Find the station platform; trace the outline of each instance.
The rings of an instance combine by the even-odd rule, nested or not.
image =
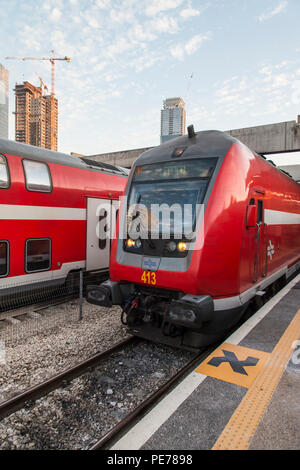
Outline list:
[[[246,322],[209,356],[114,445],[110,450],[287,450],[300,449],[300,273]]]

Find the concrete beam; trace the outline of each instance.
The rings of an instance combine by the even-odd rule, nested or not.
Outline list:
[[[283,165],[278,167],[289,173],[293,178],[293,179],[299,183],[300,183],[300,165]]]
[[[122,166],[126,168],[130,168],[136,159],[144,152],[154,147],[146,147],[148,148],[143,148],[116,152],[100,154],[95,155],[87,156],[87,158],[91,159],[105,163],[109,163],[115,165]]]
[[[298,120],[272,124],[232,130],[225,131],[242,142],[251,149],[259,153],[266,154],[290,152],[300,150],[300,116],[298,116]]]
[[[254,151],[265,154],[280,153],[296,151],[300,151],[300,114],[297,121],[291,121],[273,124],[225,131],[235,137]],[[88,156],[88,158],[125,167],[131,167],[135,160],[144,152],[152,147],[143,148],[95,155]]]

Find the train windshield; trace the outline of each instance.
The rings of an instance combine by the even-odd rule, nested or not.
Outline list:
[[[133,236],[131,232],[135,230],[152,236],[163,235],[177,236],[181,238],[182,234],[191,233],[194,229],[198,205],[203,203],[208,184],[216,164],[217,158],[209,158],[189,161],[161,163],[141,166],[136,168],[132,183],[128,204],[127,223],[128,221],[127,231]]]

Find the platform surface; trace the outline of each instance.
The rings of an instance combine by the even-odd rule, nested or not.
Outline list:
[[[110,450],[171,450],[238,449],[300,449],[300,274],[281,291],[277,294],[209,356],[137,424],[114,445]]]

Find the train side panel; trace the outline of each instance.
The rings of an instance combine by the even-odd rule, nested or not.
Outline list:
[[[48,162],[47,165],[50,171],[52,184],[51,192],[30,191],[26,189],[23,164],[23,160],[30,160],[30,157],[5,154],[8,165],[10,177],[10,187],[6,189],[0,188],[1,225],[2,227],[0,239],[9,242],[9,270],[8,274],[0,278],[0,288],[6,288],[18,285],[29,284],[42,281],[63,280],[67,277],[69,271],[86,267],[86,235],[87,213],[87,197],[111,200],[117,200],[123,192],[126,181],[125,177]],[[28,264],[26,260],[27,250],[26,245],[28,240],[50,239],[50,266],[46,270],[28,271]],[[95,219],[97,214],[91,214]]]
[[[290,268],[296,265],[300,258],[300,200],[299,195],[300,189],[299,185],[257,155],[255,161],[255,170],[252,175],[252,183],[250,187],[247,202],[247,208],[250,202],[254,203],[259,213],[256,218],[257,225],[247,228],[245,219],[242,242],[240,270],[240,293],[246,292],[255,286],[277,277],[289,275]]]

